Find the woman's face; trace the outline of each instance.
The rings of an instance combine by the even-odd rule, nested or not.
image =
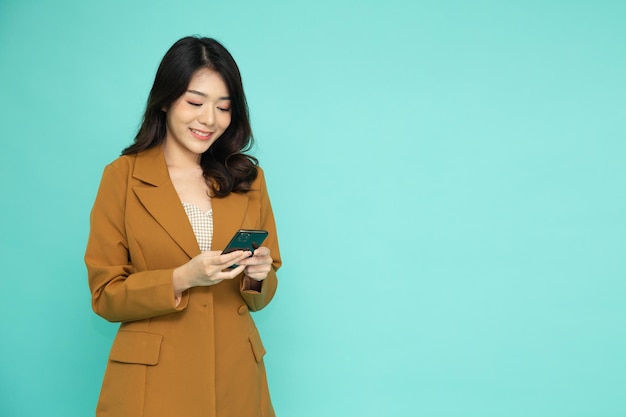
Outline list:
[[[204,68],[197,71],[193,76],[185,93],[166,110],[166,132],[165,145],[168,151],[192,157],[198,157],[207,150],[223,133],[228,127],[231,121],[231,102],[228,90],[220,75],[216,72]]]

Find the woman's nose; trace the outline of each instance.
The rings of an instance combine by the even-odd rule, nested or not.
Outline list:
[[[214,109],[207,106],[200,115],[199,120],[202,123],[207,126],[212,126],[215,122],[215,114]]]

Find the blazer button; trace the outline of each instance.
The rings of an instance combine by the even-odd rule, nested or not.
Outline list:
[[[238,308],[238,313],[239,315],[243,315],[247,313],[248,311],[248,307],[245,305],[243,305]]]

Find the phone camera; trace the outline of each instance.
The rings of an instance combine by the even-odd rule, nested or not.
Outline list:
[[[241,233],[238,238],[238,241],[241,242],[247,242],[250,238],[251,237],[250,233]]]

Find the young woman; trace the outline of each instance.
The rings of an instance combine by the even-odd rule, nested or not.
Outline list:
[[[248,112],[239,70],[230,53],[217,41],[207,38],[186,37],[176,42],[165,55],[158,69],[141,126],[133,144],[124,150],[121,156],[105,168],[91,215],[91,228],[85,256],[94,311],[107,320],[121,323],[111,350],[97,408],[97,416],[132,417],[209,417],[273,416],[263,360],[265,350],[249,312],[260,310],[272,300],[277,286],[276,271],[281,264],[274,219],[262,171],[254,158],[246,154],[252,143]],[[238,251],[222,255],[222,250],[238,229],[263,229],[269,232],[266,242],[254,251]]]

